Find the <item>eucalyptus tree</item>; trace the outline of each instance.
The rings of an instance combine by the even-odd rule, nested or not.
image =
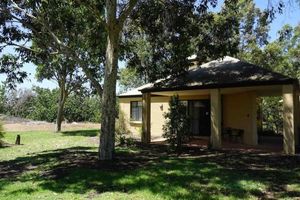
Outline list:
[[[37,65],[37,71],[36,75],[38,80],[41,81],[44,79],[51,80],[55,81],[58,85],[59,90],[59,94],[57,104],[57,112],[55,132],[60,132],[64,114],[64,107],[68,97],[71,92],[75,92],[81,89],[84,85],[86,81],[86,78],[81,71],[77,68],[76,64],[69,60],[63,57],[56,57],[54,58],[50,58],[48,62],[48,60],[44,60],[40,63],[34,62],[39,65]]]
[[[0,37],[3,50],[6,47],[14,47],[15,55],[9,57],[11,62],[7,62],[7,54],[2,57],[3,62],[8,64],[3,66],[11,66],[20,67],[17,61],[26,62],[31,62],[37,65],[37,77],[39,80],[46,79],[53,79],[57,82],[60,92],[58,103],[56,131],[61,131],[61,124],[63,117],[63,108],[68,94],[82,85],[86,80],[83,76],[84,71],[86,78],[87,76],[100,96],[102,94],[101,77],[101,72],[102,68],[100,66],[104,59],[105,38],[100,37],[101,34],[105,36],[105,29],[91,19],[92,15],[87,7],[80,4],[80,2],[66,0],[62,1],[51,0],[47,1],[25,1],[17,4],[13,1],[8,1],[1,2],[1,10],[4,14],[0,20],[2,33]],[[100,2],[93,4],[99,8],[104,5]],[[95,34],[99,38],[94,38]]]

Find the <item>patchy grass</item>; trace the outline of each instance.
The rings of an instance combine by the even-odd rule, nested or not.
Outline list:
[[[208,151],[207,149],[191,148],[184,149],[183,154],[178,156],[168,152],[165,146],[152,145],[145,147],[138,146],[127,148],[117,148],[116,159],[111,162],[97,161],[97,137],[92,130],[85,131],[77,131],[58,134],[46,132],[31,132],[21,133],[21,146],[13,146],[0,149],[0,199],[129,199],[259,199],[300,199],[300,159],[297,155],[292,157],[272,154],[264,154],[230,151]],[[5,141],[13,143],[17,133],[6,133]]]

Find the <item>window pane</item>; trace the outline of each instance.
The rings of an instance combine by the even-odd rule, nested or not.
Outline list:
[[[142,101],[132,101],[131,104],[131,120],[136,121],[142,121]]]
[[[141,121],[142,121],[142,107],[139,107],[138,113],[139,115],[138,120]]]

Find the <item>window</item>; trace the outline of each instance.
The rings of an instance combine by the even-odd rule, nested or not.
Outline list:
[[[140,101],[131,101],[130,112],[130,117],[132,121],[142,121],[142,102]]]

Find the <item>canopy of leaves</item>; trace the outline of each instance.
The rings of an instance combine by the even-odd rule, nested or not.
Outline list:
[[[122,93],[134,88],[136,88],[146,83],[140,75],[140,74],[137,73],[137,69],[135,68],[124,68],[120,70],[120,78],[119,82],[120,88],[120,92]]]
[[[104,15],[104,3],[101,1],[95,1],[85,2],[69,0],[45,0],[16,2],[9,0],[0,1],[1,10],[0,25],[0,44],[1,42],[0,52],[7,47],[12,47],[16,53],[14,60],[20,60],[23,62],[32,62],[39,66],[38,75],[39,79],[55,77],[57,71],[61,66],[66,65],[67,70],[72,72],[79,68],[83,68],[92,79],[94,84],[101,81],[103,66],[106,42],[106,34],[105,29],[101,22],[94,20],[94,12],[90,11],[96,11],[100,14]],[[66,72],[63,69],[62,73]]]

